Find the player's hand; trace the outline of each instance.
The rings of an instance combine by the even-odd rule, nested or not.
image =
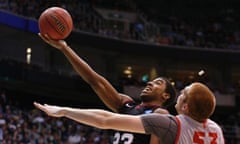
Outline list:
[[[54,117],[63,117],[64,115],[64,109],[63,107],[55,106],[50,105],[46,104],[43,105],[36,102],[33,103],[35,107],[41,110],[47,114],[48,115]]]
[[[68,46],[66,42],[63,40],[56,40],[52,39],[46,34],[44,35],[40,33],[38,33],[39,37],[47,43],[52,46],[60,50]]]

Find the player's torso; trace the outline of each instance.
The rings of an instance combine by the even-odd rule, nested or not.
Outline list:
[[[199,123],[193,120],[186,116],[181,115],[176,117],[179,120],[180,124],[179,138],[178,140],[179,144],[185,144],[186,142],[190,143],[203,144],[211,144],[209,143],[218,144],[224,144],[224,141],[222,137],[222,132],[219,128],[213,121],[209,120],[206,121],[206,123]]]
[[[135,133],[126,132],[118,131],[114,131],[113,144],[149,144],[150,139],[150,135],[139,134]],[[151,113],[153,112],[156,107],[145,107],[142,105],[137,105],[134,103],[126,103],[119,113],[123,114],[136,115]]]

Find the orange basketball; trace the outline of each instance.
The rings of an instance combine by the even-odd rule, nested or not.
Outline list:
[[[46,34],[51,38],[57,40],[64,39],[68,37],[71,32],[73,28],[73,23],[71,15],[68,12],[68,11],[62,8],[58,7],[51,7],[43,11],[38,20],[39,29],[41,34]]]

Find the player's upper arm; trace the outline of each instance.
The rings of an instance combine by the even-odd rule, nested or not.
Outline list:
[[[177,129],[178,127],[176,122],[174,116],[167,114],[161,114],[151,113],[153,114],[149,114],[141,115],[141,119],[146,133],[149,134],[154,134],[159,137],[166,136],[166,137],[171,136],[176,136]],[[172,131],[169,131],[170,130]]]

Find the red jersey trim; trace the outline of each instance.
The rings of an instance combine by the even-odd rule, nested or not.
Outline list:
[[[176,115],[175,119],[176,117],[176,121],[178,125],[178,129],[175,141],[175,144],[178,144],[181,130],[181,123],[178,117]]]

